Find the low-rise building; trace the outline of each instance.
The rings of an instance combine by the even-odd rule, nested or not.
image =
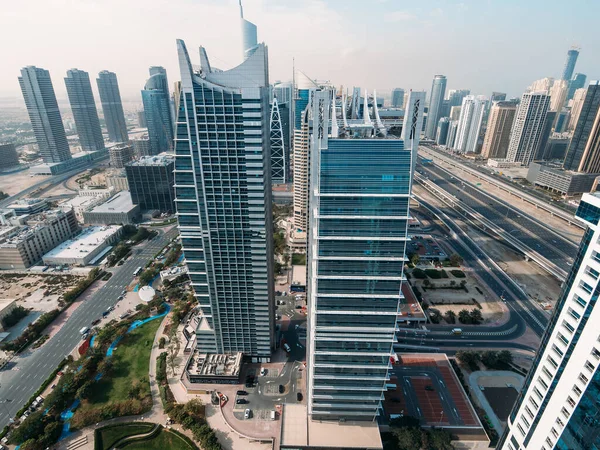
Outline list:
[[[239,380],[243,356],[241,352],[230,354],[221,354],[205,353],[196,349],[191,354],[187,362],[185,372],[185,377],[189,383],[195,384],[202,383],[225,384],[238,384]]]
[[[84,223],[92,225],[129,224],[134,223],[139,216],[140,212],[139,205],[133,204],[129,191],[121,191],[108,199],[103,203],[94,207],[91,210],[83,212]]]
[[[72,155],[72,158],[58,163],[45,163],[33,166],[29,169],[30,174],[35,175],[57,175],[72,170],[80,168],[84,168],[88,166],[93,162],[107,158],[109,156],[107,148],[102,150],[91,152],[85,151]]]
[[[306,292],[307,274],[307,270],[306,265],[292,265],[292,282],[290,286],[290,292]]]
[[[43,255],[80,231],[73,210],[64,211],[57,209],[48,211],[32,216],[27,216],[25,225],[20,228],[18,233],[7,239],[0,246],[0,269],[24,269],[30,267],[40,261]]]
[[[118,240],[122,230],[121,225],[113,225],[111,226],[94,226],[86,228],[77,236],[64,242],[47,253],[42,258],[44,264],[53,266],[60,265],[66,265],[83,266],[96,263],[101,258],[110,250],[110,246]]]
[[[17,216],[32,214],[36,214],[46,210],[50,207],[46,199],[38,198],[28,198],[26,199],[20,199],[11,204],[6,208],[13,210]]]
[[[600,174],[598,173],[590,173],[576,172],[565,170],[559,164],[532,162],[527,173],[527,179],[530,183],[550,190],[566,197],[570,197],[591,191],[593,185],[595,180]]]
[[[118,192],[124,190],[128,191],[129,187],[126,175],[124,170],[120,170],[105,176],[106,184],[107,186],[114,189],[114,192]]]
[[[503,169],[518,167],[522,166],[522,163],[519,161],[510,161],[506,159],[499,159],[491,158],[487,160],[487,165],[494,168]]]

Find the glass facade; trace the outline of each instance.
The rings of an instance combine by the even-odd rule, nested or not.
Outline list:
[[[144,90],[141,91],[142,95],[142,99],[149,137],[151,154],[156,155],[162,152],[172,151],[173,147],[173,126],[171,114],[170,98],[168,90],[165,90],[167,84],[166,73],[159,72],[155,72],[146,83]]]
[[[306,108],[309,102],[310,94],[310,89],[299,89],[297,97],[295,101],[295,120],[294,125],[296,130],[300,129],[302,122],[302,114]]]
[[[205,351],[224,353],[241,352],[263,362],[269,359],[273,345],[273,287],[271,208],[271,189],[268,138],[269,110],[267,81],[249,90],[235,88],[237,80],[246,81],[250,75],[243,71],[244,65],[253,63],[253,58],[263,59],[266,68],[266,49],[260,44],[251,57],[241,66],[228,72],[212,74],[208,70],[204,79],[192,74],[192,67],[182,66],[182,86],[176,127],[175,150],[175,197],[183,249],[194,291],[202,313],[202,320],[196,331],[198,348]],[[179,41],[180,62],[188,58],[184,45]],[[222,76],[234,86],[228,89],[218,76]]]
[[[402,140],[380,139],[328,139],[326,147],[313,150],[311,195],[310,239],[309,246],[309,293],[311,304],[310,325],[310,352],[309,411],[314,420],[375,420],[383,398],[395,335],[396,320],[401,295],[411,180],[411,152],[404,149]]]
[[[132,203],[140,205],[141,210],[157,210],[163,213],[171,213],[175,212],[174,194],[174,159],[168,159],[164,163],[150,164],[143,164],[139,162],[135,162],[125,166],[127,179],[132,198]]]
[[[105,121],[110,142],[128,142],[128,137],[127,128],[119,89],[116,74],[108,71],[103,71],[98,74],[97,83]]]

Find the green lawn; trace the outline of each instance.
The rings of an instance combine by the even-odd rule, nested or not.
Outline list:
[[[292,256],[292,264],[295,265],[306,265],[306,256],[305,254],[293,253]]]
[[[97,407],[107,403],[124,401],[128,399],[129,391],[133,384],[140,383],[142,388],[140,399],[150,395],[150,388],[148,375],[150,354],[155,335],[161,323],[161,319],[156,319],[136,329],[126,335],[117,346],[112,357],[114,362],[113,373],[108,377],[100,379],[95,386],[86,406]]]
[[[102,448],[104,450],[108,450],[123,437],[149,433],[154,427],[154,423],[126,423],[107,427],[99,430],[101,436]]]
[[[137,441],[123,446],[122,448],[129,450],[198,450],[197,446],[193,445],[182,436],[175,432],[164,429],[157,436],[149,440]]]

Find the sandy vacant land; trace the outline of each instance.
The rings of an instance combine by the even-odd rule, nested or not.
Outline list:
[[[0,175],[0,190],[10,195],[14,195],[31,186],[41,181],[52,178],[49,176],[37,176],[31,177],[28,170],[24,170],[19,172],[7,175]]]
[[[73,275],[48,275],[26,274],[0,274],[0,298],[16,299],[21,306],[38,311],[48,311],[57,307],[59,297],[65,292],[74,286],[81,278]]]

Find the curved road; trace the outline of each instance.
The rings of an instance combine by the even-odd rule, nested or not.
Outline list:
[[[117,266],[112,276],[105,285],[79,306],[55,336],[38,349],[25,352],[15,359],[16,363],[9,363],[10,369],[5,368],[0,373],[0,402],[4,404],[0,409],[0,428],[4,427],[8,422],[9,417],[13,417],[16,413],[29,399],[54,370],[60,361],[72,351],[81,340],[79,330],[85,326],[89,326],[91,321],[100,317],[103,311],[116,304],[118,296],[132,282],[134,269],[146,265],[164,247],[174,238],[178,235],[178,229],[175,227],[165,233],[161,231],[154,239],[138,248],[134,247],[131,258],[121,266]]]

